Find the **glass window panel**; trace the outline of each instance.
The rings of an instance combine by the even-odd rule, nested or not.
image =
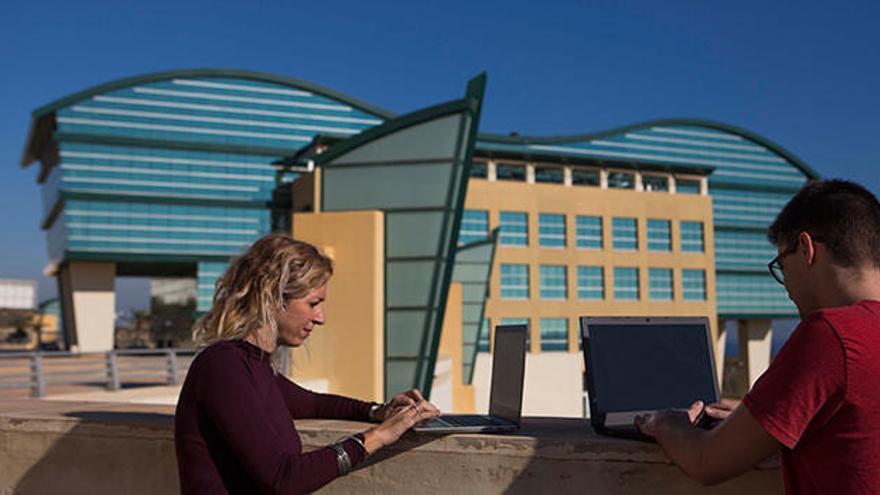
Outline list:
[[[539,273],[539,290],[541,299],[552,299],[563,300],[567,298],[567,286],[566,265],[541,265]]]
[[[438,235],[442,229],[443,212],[389,212],[385,214],[387,233],[386,233],[387,257],[432,256],[436,254],[439,241]]]
[[[602,300],[605,298],[604,287],[604,271],[602,266],[579,266],[577,269],[577,290],[579,299],[594,300]]]
[[[608,188],[625,189],[635,189],[635,177],[633,173],[619,172],[608,172]]]
[[[686,300],[706,300],[706,283],[705,270],[699,269],[683,269],[682,272],[683,298]]]
[[[456,114],[430,121],[400,130],[359,147],[336,159],[332,163],[375,162],[402,161],[447,158],[452,158],[455,152],[460,130],[461,114]]]
[[[543,247],[565,247],[566,243],[566,236],[565,215],[561,214],[557,214],[539,213],[539,245]]]
[[[502,163],[498,163],[496,166],[496,180],[504,180],[526,182],[526,169],[525,165]]]
[[[640,299],[639,286],[639,277],[638,268],[632,267],[614,267],[614,298],[621,301],[636,300]]]
[[[613,248],[616,250],[637,250],[638,246],[638,235],[637,220],[633,218],[614,217],[612,220],[612,234]]]
[[[500,295],[502,299],[529,299],[529,276],[527,264],[500,264]]]
[[[654,300],[671,301],[673,298],[673,277],[672,270],[667,268],[650,268],[648,273],[649,293],[649,299]]]
[[[703,223],[696,221],[683,221],[680,223],[681,231],[681,250],[684,252],[705,252]]]
[[[429,294],[434,271],[434,261],[392,261],[386,263],[386,292],[387,296],[386,303],[388,307],[407,306],[424,306],[429,305]]]
[[[541,351],[568,351],[568,320],[565,318],[543,318],[539,320],[540,343]]]
[[[416,385],[415,377],[417,366],[417,360],[411,360],[401,361],[395,360],[386,360],[385,391],[386,399],[390,399],[395,395],[406,391],[412,388]]]
[[[507,246],[524,246],[528,245],[528,215],[524,212],[515,212],[501,211],[499,215],[500,221],[500,244]]]
[[[482,178],[484,179],[488,177],[488,169],[486,162],[473,161],[472,164],[470,175],[471,178]]]
[[[603,239],[603,234],[602,221],[601,217],[595,216],[579,216],[576,217],[576,245],[578,248],[591,249],[602,249]]]
[[[669,178],[665,176],[649,175],[642,175],[643,190],[650,192],[669,192]]]
[[[489,319],[483,319],[480,329],[479,337],[477,347],[478,352],[489,352],[490,348],[490,324]]]
[[[700,194],[700,181],[696,180],[680,179],[676,179],[676,192],[682,194]]]
[[[389,166],[327,167],[322,168],[323,188],[323,209],[327,211],[360,209],[374,209],[432,207],[444,207],[448,198],[448,190],[452,164],[436,164],[401,165]]]
[[[579,186],[585,186],[600,187],[600,174],[598,170],[577,168],[572,168],[572,185]]]
[[[423,335],[427,311],[409,310],[388,310],[387,315],[387,326],[386,355],[396,357],[417,357],[419,353]]]
[[[648,249],[651,251],[665,251],[667,252],[672,250],[671,235],[671,222],[668,220],[648,219],[647,223],[648,237]]]
[[[462,216],[459,238],[459,244],[466,244],[477,241],[484,240],[488,237],[488,211],[484,210],[464,210]]]
[[[562,167],[542,166],[535,166],[535,183],[553,183],[562,184],[564,181],[564,175]]]

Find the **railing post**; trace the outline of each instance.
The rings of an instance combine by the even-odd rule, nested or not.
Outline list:
[[[175,350],[168,350],[167,353],[167,360],[168,378],[167,383],[170,385],[179,385],[178,368]]]
[[[41,398],[46,396],[46,386],[45,377],[43,373],[43,367],[42,358],[39,353],[34,353],[31,358],[32,384],[31,397]]]
[[[120,389],[120,383],[118,369],[117,356],[114,350],[106,353],[107,385],[108,390],[117,391]]]

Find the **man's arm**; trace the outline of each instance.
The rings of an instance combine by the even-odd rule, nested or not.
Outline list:
[[[780,445],[752,416],[748,409],[741,405],[737,406],[729,416],[712,430],[703,430],[692,426],[692,420],[703,408],[702,403],[696,403],[688,413],[675,411],[663,411],[637,418],[636,424],[644,434],[654,437],[667,454],[688,476],[704,485],[714,485],[743,473],[779,449]]]

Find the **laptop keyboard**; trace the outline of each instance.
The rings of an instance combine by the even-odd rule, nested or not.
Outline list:
[[[490,417],[479,415],[458,415],[454,416],[441,416],[440,420],[445,423],[452,426],[460,426],[464,427],[477,426],[492,426],[502,424],[506,424],[495,420]]]

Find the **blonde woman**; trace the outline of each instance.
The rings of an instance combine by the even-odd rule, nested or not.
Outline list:
[[[324,323],[324,302],[332,269],[331,261],[311,245],[275,233],[259,240],[242,256],[235,260],[218,282],[211,310],[194,325],[194,342],[201,349],[192,364],[182,388],[175,417],[175,445],[182,493],[300,493],[314,491],[359,464],[370,454],[395,441],[415,423],[440,413],[415,390],[398,395],[383,405],[327,394],[314,393],[295,384],[274,370],[270,357],[279,345],[296,347],[302,345],[316,328]],[[329,418],[382,422],[377,426],[316,451],[304,453],[292,419]]]

